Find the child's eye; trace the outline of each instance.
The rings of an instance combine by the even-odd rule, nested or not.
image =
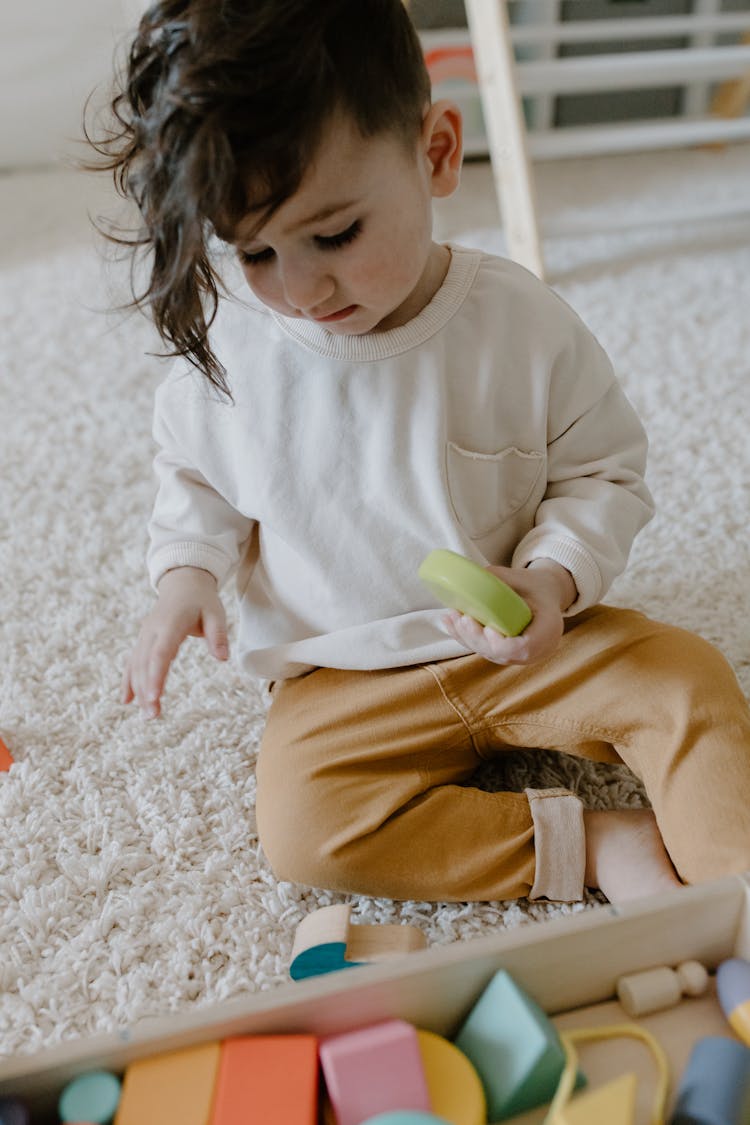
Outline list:
[[[269,260],[273,257],[274,251],[270,246],[260,251],[254,253],[242,250],[238,250],[238,255],[242,264],[247,265],[257,265]]]
[[[315,242],[320,248],[326,250],[339,248],[353,241],[360,233],[362,229],[362,221],[357,219],[346,230],[330,236],[315,235]],[[239,259],[243,265],[256,266],[271,260],[274,256],[274,251],[270,246],[259,251],[253,252],[238,249]]]
[[[358,219],[353,222],[346,230],[331,236],[315,236],[315,240],[319,247],[323,249],[334,249],[343,246],[357,238],[361,231],[362,227],[362,222]]]

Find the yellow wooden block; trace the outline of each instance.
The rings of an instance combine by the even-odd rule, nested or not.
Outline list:
[[[630,1125],[634,1125],[636,1101],[637,1079],[635,1074],[628,1073],[605,1085],[579,1095],[575,1099],[564,1106],[555,1116],[554,1125]]]
[[[470,1060],[452,1043],[437,1034],[423,1030],[417,1030],[418,1042],[433,1113],[454,1125],[485,1125],[487,1119],[486,1101],[482,1084],[478,1074]]]
[[[121,1098],[115,1119],[115,1125],[209,1125],[215,1082],[220,1056],[220,1043],[209,1043],[192,1048],[164,1053],[137,1061],[129,1066],[125,1075]]]

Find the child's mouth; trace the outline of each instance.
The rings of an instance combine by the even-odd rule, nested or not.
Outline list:
[[[358,306],[356,305],[350,305],[338,311],[322,317],[314,317],[313,319],[318,323],[326,323],[341,320],[352,314]]]

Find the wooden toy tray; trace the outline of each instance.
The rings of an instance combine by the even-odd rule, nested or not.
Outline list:
[[[151,1054],[239,1034],[308,1032],[321,1035],[347,1030],[394,1016],[451,1038],[495,972],[503,967],[563,1027],[579,1027],[627,1020],[614,996],[619,975],[696,958],[711,969],[731,956],[750,958],[750,875],[729,878],[643,900],[618,908],[606,905],[596,909],[471,940],[412,953],[396,961],[348,969],[185,1013],[146,1021],[113,1033],[70,1041],[43,1052],[0,1062],[0,1094],[26,1098],[39,1125],[56,1125],[54,1108],[59,1091],[74,1076],[96,1067],[122,1072],[131,1061]],[[705,1035],[732,1035],[711,990],[705,997],[683,1000],[678,1007],[640,1020],[659,1038],[672,1063],[676,1083],[694,1041]],[[581,1064],[592,1085],[630,1069],[644,1076],[639,1089],[638,1119],[646,1122],[653,1086],[653,1065],[647,1052],[635,1041],[622,1040],[581,1046]],[[544,1109],[514,1119],[516,1125],[532,1125],[543,1120]]]

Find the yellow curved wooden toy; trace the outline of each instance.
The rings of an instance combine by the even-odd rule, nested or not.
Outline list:
[[[448,1040],[432,1032],[418,1029],[417,1036],[433,1112],[453,1125],[485,1125],[487,1118],[486,1100],[482,1083],[476,1070],[464,1053]]]
[[[566,1063],[555,1095],[545,1120],[545,1125],[610,1125],[633,1125],[635,1117],[636,1076],[631,1073],[621,1076],[604,1086],[584,1093],[570,1101],[578,1069],[578,1059],[573,1043],[582,1041],[626,1037],[640,1038],[651,1051],[657,1066],[658,1082],[649,1125],[663,1125],[669,1082],[669,1066],[665,1053],[654,1036],[645,1029],[634,1024],[618,1024],[561,1032],[560,1037],[566,1057]]]

